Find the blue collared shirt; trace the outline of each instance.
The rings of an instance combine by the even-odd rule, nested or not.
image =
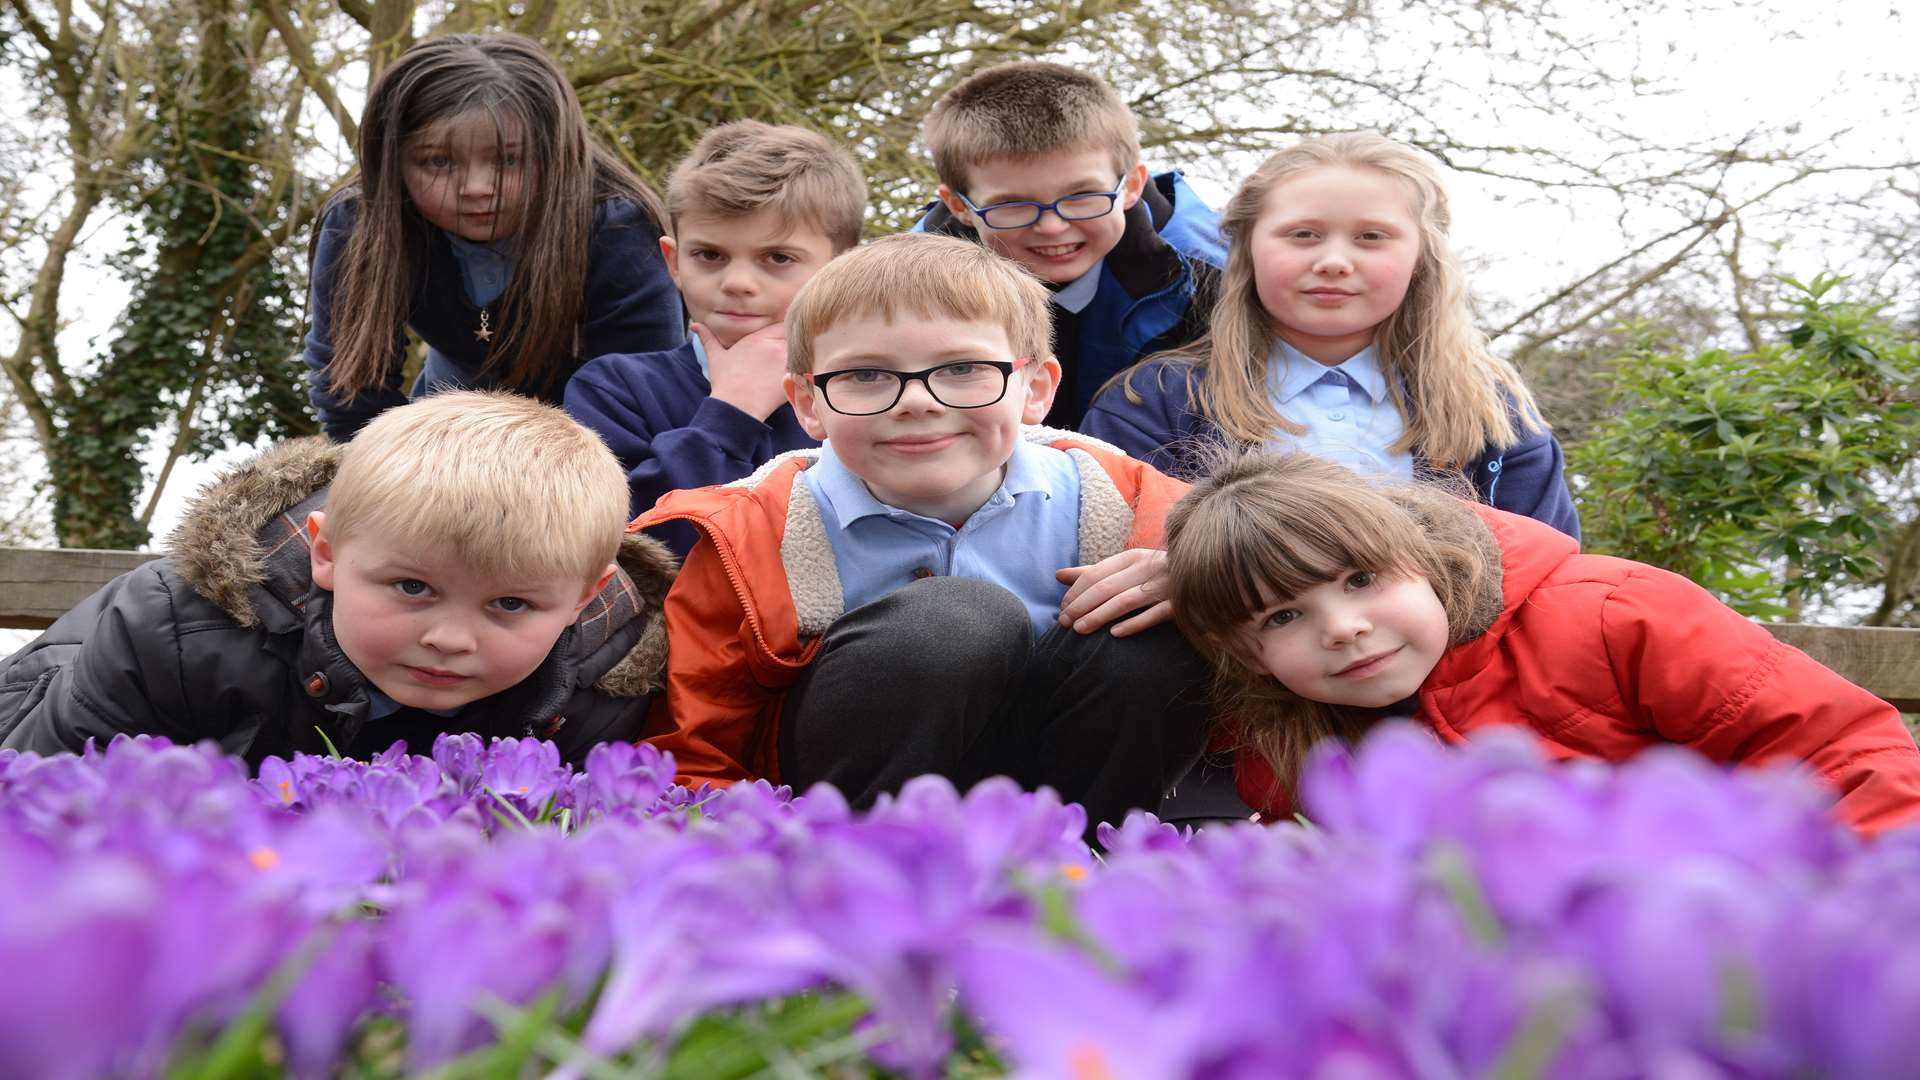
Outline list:
[[[1094,263],[1091,268],[1073,281],[1051,292],[1051,299],[1054,304],[1071,313],[1079,314],[1091,303],[1097,293],[1104,264],[1104,257]]]
[[[692,348],[693,354],[702,376],[711,384],[711,376],[710,363],[704,345],[704,340],[697,334],[689,333],[687,339]]]
[[[512,253],[504,241],[497,244],[475,244],[451,233],[447,233],[454,256],[461,269],[464,289],[468,299],[476,305],[483,307],[493,302],[504,292],[513,268]]]
[[[834,454],[830,442],[822,447],[819,459],[803,475],[820,508],[849,611],[919,579],[935,575],[972,577],[1000,585],[1023,601],[1038,635],[1056,624],[1066,587],[1055,578],[1055,571],[1079,563],[1080,476],[1071,456],[1062,450],[1023,441],[1016,446],[999,489],[959,527],[882,503]]]
[[[383,693],[369,683],[366,690],[369,701],[369,709],[368,720],[375,721],[385,718],[397,712],[402,708],[401,704]],[[437,716],[450,718],[459,714],[462,708],[457,706],[449,709],[425,709],[421,710]]]
[[[1299,437],[1276,431],[1265,448],[1283,452],[1305,452],[1342,464],[1362,474],[1411,480],[1415,471],[1413,454],[1391,449],[1404,433],[1404,420],[1387,392],[1387,383],[1372,345],[1336,366],[1323,365],[1282,342],[1277,344],[1269,366],[1268,386],[1277,411],[1309,429]]]

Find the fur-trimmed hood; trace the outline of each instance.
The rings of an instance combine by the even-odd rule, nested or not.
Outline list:
[[[324,507],[326,491],[338,469],[342,448],[320,436],[280,443],[208,485],[195,498],[167,543],[167,553],[181,577],[197,592],[220,607],[242,626],[290,629],[289,621],[301,621],[313,588],[304,531],[307,512]],[[585,658],[607,642],[612,630],[634,617],[648,621],[639,641],[623,656],[609,662],[593,683],[595,688],[614,697],[637,697],[660,688],[666,653],[664,621],[658,616],[678,566],[667,547],[640,533],[625,534],[616,559],[622,572],[583,613],[570,638],[577,655]]]
[[[196,591],[218,605],[244,627],[261,623],[253,592],[268,581],[267,552],[259,537],[264,527],[325,490],[337,471],[342,448],[319,436],[280,443],[207,485],[191,502],[182,521],[167,540],[167,552],[181,575]]]

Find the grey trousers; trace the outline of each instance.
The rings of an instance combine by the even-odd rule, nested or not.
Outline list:
[[[1045,785],[1087,809],[1089,829],[1101,821],[1118,822],[1130,808],[1157,810],[1162,797],[1198,758],[1206,737],[1209,669],[1170,624],[1119,639],[1104,630],[1085,635],[1057,626],[1036,638],[1024,605],[1001,587],[974,579],[946,577],[920,580],[846,614],[829,629],[814,661],[787,694],[777,743],[782,777],[798,791],[817,782],[832,783],[858,808],[918,775],[944,775],[963,791],[987,776],[1008,775],[1030,790]]]

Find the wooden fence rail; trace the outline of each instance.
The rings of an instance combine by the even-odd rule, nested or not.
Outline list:
[[[36,629],[45,627],[111,579],[156,557],[160,553],[78,549],[40,549],[0,547],[0,628]]]
[[[156,553],[75,549],[55,550],[0,547],[0,628],[43,628],[110,579],[155,557]],[[1920,712],[1920,629],[1841,627],[1802,624],[1769,624],[1767,628],[1778,638],[1800,649],[1906,712]]]

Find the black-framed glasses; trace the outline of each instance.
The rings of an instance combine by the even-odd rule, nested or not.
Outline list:
[[[1029,227],[1037,223],[1045,212],[1050,210],[1063,220],[1072,221],[1095,219],[1104,216],[1113,210],[1124,188],[1127,177],[1124,173],[1112,191],[1075,193],[1050,202],[1010,201],[983,207],[976,206],[964,193],[956,193],[979,221],[994,230],[1009,230]]]
[[[920,381],[936,401],[949,408],[970,409],[993,405],[1003,398],[1012,373],[1032,360],[1029,356],[1010,361],[971,360],[950,362],[918,371],[898,371],[882,368],[854,368],[811,376],[814,383],[831,410],[846,415],[873,415],[889,411],[899,402],[909,382]]]

